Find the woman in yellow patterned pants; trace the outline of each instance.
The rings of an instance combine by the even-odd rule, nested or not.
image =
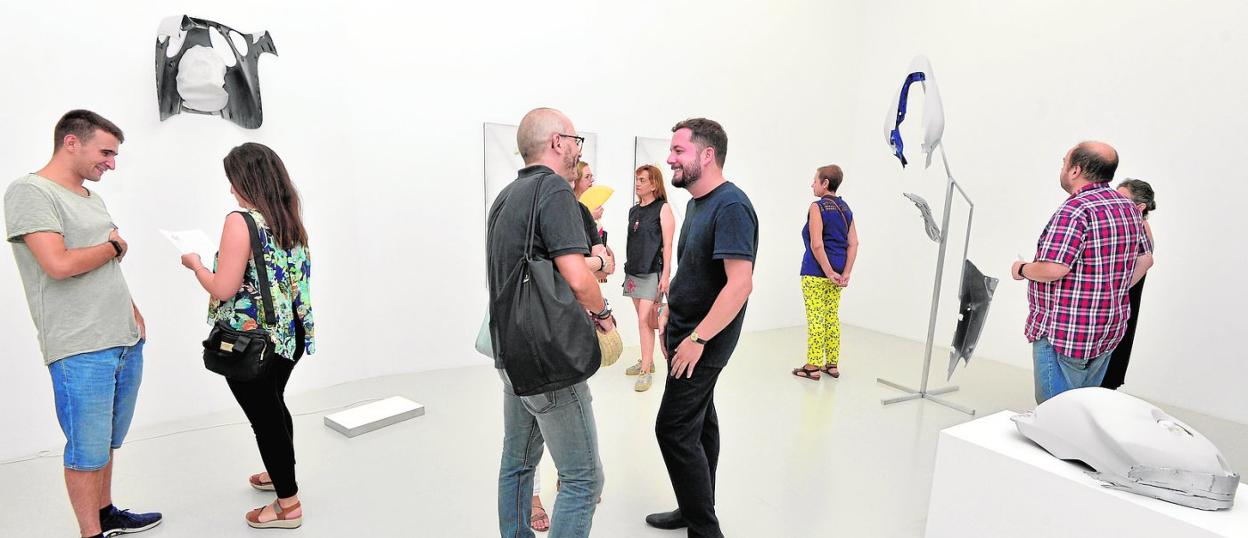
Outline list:
[[[807,221],[801,233],[806,247],[801,269],[802,286],[808,330],[807,360],[803,366],[791,370],[794,376],[817,381],[824,372],[835,379],[840,375],[838,368],[840,348],[839,302],[843,287],[848,287],[858,247],[858,241],[854,216],[848,205],[836,192],[843,180],[843,172],[837,164],[818,168],[811,184],[812,194],[819,198],[807,208]]]

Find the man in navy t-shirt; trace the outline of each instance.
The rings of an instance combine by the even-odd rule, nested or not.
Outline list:
[[[699,117],[676,124],[667,161],[673,170],[672,185],[688,190],[694,198],[689,202],[677,247],[678,270],[670,286],[666,319],[661,319],[663,349],[670,366],[656,423],[656,436],[679,504],[675,511],[648,515],[647,524],[662,529],[688,528],[689,536],[723,537],[714,508],[715,475],[719,450],[719,431],[713,396],[716,381],[730,358],[741,332],[747,300],[752,288],[752,273],[758,242],[758,218],[747,195],[734,184],[726,181],[722,174],[727,146],[727,134],[717,122]]]

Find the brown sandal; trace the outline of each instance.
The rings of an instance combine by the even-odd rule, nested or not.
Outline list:
[[[530,525],[533,530],[539,532],[545,532],[549,530],[550,524],[549,516],[542,506],[538,505],[533,505],[530,520]],[[542,523],[543,528],[539,528],[539,523]]]
[[[821,369],[817,368],[813,370],[807,369],[806,365],[792,370],[792,374],[797,377],[815,380],[820,380],[820,373]]]
[[[833,378],[839,378],[839,371],[836,365],[831,365],[820,369]]]
[[[248,512],[245,517],[247,522],[250,527],[259,529],[272,528],[294,529],[300,527],[302,523],[302,515],[295,517],[288,516],[289,513],[301,507],[301,503],[297,502],[292,506],[284,508],[281,506],[279,501],[275,500],[272,504],[276,519],[264,522],[259,521],[260,515],[265,507],[260,507]]]
[[[261,480],[262,473],[249,476],[249,484],[255,489],[262,491],[275,491],[275,487],[272,481],[265,482]]]

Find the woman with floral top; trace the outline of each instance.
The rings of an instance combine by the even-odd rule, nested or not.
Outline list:
[[[237,330],[267,329],[278,360],[273,360],[261,378],[244,382],[227,378],[228,386],[251,423],[266,472],[250,476],[250,486],[260,490],[277,492],[276,502],[246,513],[247,524],[256,528],[296,528],[303,522],[295,474],[292,419],[284,400],[284,390],[294,366],[304,353],[314,354],[314,328],[309,289],[310,266],[307,234],[302,222],[299,197],[282,161],[268,146],[248,142],[231,150],[223,162],[232,195],[257,224],[264,268],[253,263],[250,233],[242,212],[231,212],[226,218],[214,270],[206,268],[197,254],[182,255],[182,264],[193,271],[200,284],[211,294],[208,324],[224,321]],[[275,320],[264,319],[258,287],[258,269],[267,272]]]

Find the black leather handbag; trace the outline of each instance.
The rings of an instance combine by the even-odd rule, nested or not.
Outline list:
[[[203,343],[204,349],[203,360],[207,369],[235,381],[251,381],[264,375],[270,362],[278,358],[274,352],[269,333],[265,328],[265,321],[276,321],[268,276],[268,268],[263,257],[263,250],[254,218],[249,213],[239,211],[248,226],[251,244],[252,260],[255,266],[261,297],[259,328],[247,331],[237,330],[224,321],[218,320]]]
[[[587,379],[597,371],[601,364],[601,352],[593,323],[567,283],[556,269],[552,259],[533,256],[538,195],[543,182],[551,179],[543,176],[536,181],[531,213],[528,222],[528,236],[524,257],[517,261],[504,285],[490,304],[490,327],[494,347],[517,396],[532,396],[571,386]]]

